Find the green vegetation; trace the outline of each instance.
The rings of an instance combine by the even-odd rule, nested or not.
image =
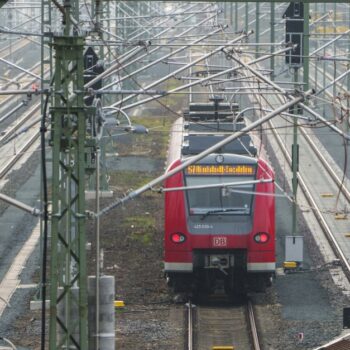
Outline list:
[[[134,216],[125,218],[122,223],[122,227],[130,232],[130,236],[129,237],[133,240],[137,241],[145,245],[151,244],[153,235],[156,229],[156,223],[154,217],[147,215],[142,216]]]
[[[116,183],[117,185],[123,188],[120,190],[126,191],[131,189],[135,189],[144,185],[153,179],[154,178],[150,175],[146,175],[145,173],[140,173],[132,171],[125,171],[121,170],[116,172],[116,171],[111,173],[110,176],[110,182],[113,187]]]
[[[149,129],[149,134],[145,135],[140,135],[134,134],[130,135],[132,141],[130,145],[116,144],[118,153],[123,156],[130,155],[143,155],[155,159],[165,159],[168,143],[169,134],[171,126],[175,118],[169,118],[169,116],[161,116],[157,117],[131,117],[133,124],[139,124],[143,125]]]

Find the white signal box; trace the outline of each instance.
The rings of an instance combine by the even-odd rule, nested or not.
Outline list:
[[[285,261],[298,262],[300,266],[303,261],[303,236],[286,236],[285,245]]]

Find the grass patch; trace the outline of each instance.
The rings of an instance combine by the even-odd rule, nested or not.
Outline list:
[[[116,186],[121,187],[125,190],[132,189],[130,188],[135,189],[144,185],[151,181],[154,178],[150,175],[145,175],[145,173],[140,173],[132,171],[124,171],[123,170],[116,172],[112,172],[110,175],[110,183],[112,186]]]
[[[130,232],[129,237],[133,240],[137,241],[145,245],[148,245],[152,243],[153,232],[154,233],[156,229],[156,222],[154,218],[148,214],[143,216],[134,216],[125,218],[122,224],[122,227]]]
[[[132,123],[135,124],[139,124],[143,125],[149,129],[149,134],[143,135],[131,134],[132,141],[128,145],[116,144],[116,151],[122,156],[133,154],[143,154],[154,159],[165,159],[168,143],[170,129],[175,118],[169,118],[169,116],[149,117],[131,117]]]

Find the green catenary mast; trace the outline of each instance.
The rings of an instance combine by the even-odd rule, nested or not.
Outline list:
[[[84,105],[84,82],[83,78],[84,70],[83,52],[85,40],[77,28],[79,9],[77,0],[66,1],[60,10],[63,15],[64,34],[53,37],[53,43],[52,47],[55,59],[55,71],[52,91],[53,95],[52,106],[50,110],[52,134],[51,136],[53,173],[52,178],[52,207],[51,240],[50,291],[50,316],[49,349],[88,349],[87,273],[86,268],[85,207],[85,159],[86,137],[86,120],[88,114]]]

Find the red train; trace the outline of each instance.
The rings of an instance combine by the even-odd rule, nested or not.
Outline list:
[[[270,283],[275,271],[275,221],[274,172],[266,161],[255,156],[256,150],[248,136],[225,146],[217,153],[209,155],[166,180],[164,188],[165,194],[165,241],[164,266],[167,279],[176,292],[184,292],[205,291],[209,294],[221,285],[229,295],[244,294],[248,291],[263,291]],[[244,123],[228,121],[224,113],[224,121],[220,121],[220,115],[207,106],[193,107],[196,123],[192,115],[189,123],[185,123],[181,150],[177,159],[173,160],[167,170],[173,169],[193,155],[215,143],[230,132],[244,127]],[[209,113],[203,111],[204,107],[209,109]],[[208,116],[203,121],[202,115]],[[216,117],[210,120],[214,113]]]

